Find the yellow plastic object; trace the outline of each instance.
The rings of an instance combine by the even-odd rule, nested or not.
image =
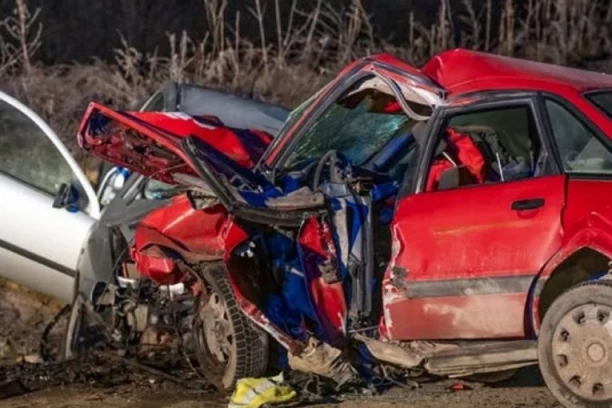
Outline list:
[[[268,378],[246,378],[238,380],[235,390],[231,398],[228,408],[261,408],[265,403],[269,405],[287,403],[297,397],[297,394],[293,388],[287,385],[283,385],[283,378],[282,373],[277,376]]]

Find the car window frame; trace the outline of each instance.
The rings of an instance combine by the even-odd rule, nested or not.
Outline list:
[[[612,88],[598,88],[600,89],[591,90],[583,92],[581,96],[591,105],[597,109],[604,115],[608,118],[612,120],[612,112],[609,112],[605,109],[598,103],[594,100],[589,97],[590,96],[600,94],[612,94]]]
[[[9,173],[1,168],[0,169],[0,174],[28,187],[51,198],[55,197],[57,193],[51,192],[46,189],[27,180],[14,174]],[[42,135],[46,136],[48,140],[49,139],[48,135],[44,131],[42,128],[38,127],[38,125],[23,111],[14,106],[9,103],[6,104],[10,106],[22,114],[33,124],[37,126]],[[73,170],[67,161],[64,160],[70,169],[73,174]],[[0,103],[7,103],[1,97],[0,99]],[[58,151],[62,157],[61,152]]]
[[[563,107],[592,133],[595,138],[612,154],[612,140],[592,121],[588,117],[584,112],[569,100],[559,95],[548,92],[540,92],[540,95],[544,119],[549,129],[550,137],[554,147],[554,153],[556,157],[557,164],[559,168],[563,173],[573,177],[592,178],[612,178],[612,174],[605,174],[593,172],[574,172],[566,170],[556,141],[553,134],[551,118],[546,108],[545,103],[546,99],[550,99]],[[587,99],[588,103],[595,106],[592,102]]]
[[[56,134],[44,120],[26,105],[6,93],[0,92],[0,102],[7,104],[27,117],[38,128],[57,150],[72,171],[73,180],[79,183],[78,189],[86,195],[87,201],[86,206],[80,210],[95,218],[99,218],[100,214],[100,206],[95,192],[84,173],[74,158]],[[4,171],[0,170],[2,175],[15,181],[37,192],[52,198],[56,195],[29,182]]]
[[[514,90],[516,91],[471,93],[465,95],[465,100],[474,99],[466,104],[460,103],[464,98],[457,99],[451,104],[439,108],[439,113],[431,118],[436,121],[431,126],[426,146],[419,167],[419,174],[411,192],[405,187],[403,195],[433,193],[439,191],[429,192],[425,191],[426,183],[434,156],[435,150],[443,127],[451,118],[460,114],[467,114],[486,110],[517,106],[528,106],[531,110],[544,155],[546,156],[537,158],[541,163],[538,167],[546,172],[538,176],[547,175],[556,175],[561,173],[561,169],[552,151],[553,147],[550,133],[542,116],[542,107],[537,92]],[[486,184],[477,184],[450,189],[440,190],[445,192],[502,184],[509,184],[521,182],[528,179],[520,179]]]

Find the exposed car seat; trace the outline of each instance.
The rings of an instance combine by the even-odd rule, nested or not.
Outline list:
[[[531,113],[529,108],[524,106],[518,106],[514,108],[509,108],[481,111],[459,115],[452,118],[448,126],[473,134],[470,129],[481,134],[487,140],[491,142],[495,140],[498,145],[502,147],[509,156],[515,159],[521,157],[528,159],[534,151],[533,141],[537,140],[537,130]],[[494,144],[490,143],[494,154],[497,150]],[[503,156],[504,152],[500,151],[500,156]]]
[[[468,133],[461,132],[452,128],[447,128],[440,144],[445,143],[441,154],[436,155],[436,157],[430,168],[426,186],[426,191],[433,191],[441,188],[454,188],[458,186],[485,182],[486,172],[486,159],[479,147]],[[448,171],[453,171],[456,175],[442,177]],[[440,181],[444,178],[444,183],[440,187]],[[436,153],[441,150],[440,145]]]
[[[465,134],[468,134],[478,147],[481,152],[484,156],[487,163],[495,163],[497,160],[497,155],[498,153],[503,165],[510,161],[510,155],[503,143],[498,132],[494,129],[492,127],[479,125],[467,125],[465,126],[455,126],[454,129]]]
[[[532,137],[527,135],[511,137],[501,130],[495,129],[489,126],[473,125],[455,127],[463,132],[468,133],[477,144],[485,156],[487,164],[487,181],[492,182],[502,180],[506,181],[519,179],[532,176],[535,168],[535,161],[539,150],[538,146],[534,144]]]
[[[457,188],[461,186],[477,184],[478,182],[465,166],[458,166],[449,168],[442,173],[439,180],[437,190],[443,190]]]

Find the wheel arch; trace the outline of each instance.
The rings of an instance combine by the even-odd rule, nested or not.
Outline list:
[[[533,334],[538,335],[541,323],[548,309],[555,299],[567,290],[577,284],[596,279],[601,275],[612,271],[612,234],[598,228],[585,228],[574,235],[546,264],[534,280],[529,298],[528,311],[528,317]]]

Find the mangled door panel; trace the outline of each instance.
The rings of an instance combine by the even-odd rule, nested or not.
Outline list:
[[[337,344],[344,339],[348,338],[350,330],[373,325],[377,319],[378,305],[374,304],[375,292],[378,288],[375,275],[375,262],[373,237],[375,202],[370,194],[357,195],[344,184],[329,183],[322,186],[328,205],[328,213],[326,217],[317,218],[313,217],[305,222],[299,233],[298,250],[310,295],[315,306],[324,335],[321,339],[333,344]]]
[[[246,267],[242,265],[228,268],[236,287],[245,313],[274,336],[304,342],[311,336],[332,345],[341,345],[348,337],[349,329],[367,323],[370,327],[377,319],[372,319],[374,282],[373,219],[374,206],[386,201],[397,189],[397,183],[390,182],[357,191],[342,182],[331,183],[326,172],[315,192],[306,187],[286,193],[255,173],[237,172],[233,162],[204,142],[187,138],[183,144],[194,165],[220,201],[235,218],[237,224],[243,224],[252,231],[247,243],[241,245],[232,253],[257,259],[256,266]],[[258,276],[245,277],[245,271],[260,268]],[[291,206],[291,210],[280,211],[276,206]],[[332,169],[329,174],[337,173]]]
[[[366,326],[371,327],[377,320],[371,313],[375,288],[373,274],[368,274],[366,261],[358,256],[366,243],[362,236],[367,225],[361,225],[368,213],[356,216],[346,211],[347,204],[330,204],[331,210],[307,217],[299,226],[260,225],[253,236],[237,247],[233,254],[250,259],[253,263],[232,260],[228,264],[229,272],[237,286],[243,310],[255,322],[275,337],[290,351],[296,342],[305,345],[310,337],[339,348],[349,339],[350,330]],[[339,203],[344,197],[331,199]],[[242,214],[236,216],[239,224]],[[251,272],[259,269],[259,273]]]

